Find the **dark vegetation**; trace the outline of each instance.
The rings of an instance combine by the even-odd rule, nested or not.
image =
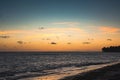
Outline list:
[[[104,52],[120,52],[120,46],[112,46],[108,47],[103,47],[102,50]]]

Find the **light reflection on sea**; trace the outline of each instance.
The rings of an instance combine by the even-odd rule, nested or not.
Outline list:
[[[20,79],[21,80],[59,80],[65,77],[70,76],[76,75],[81,73],[86,72],[97,69],[107,66],[109,66],[115,64],[120,63],[120,62],[116,62],[112,63],[109,63],[97,65],[94,65],[81,67],[77,68],[79,67],[74,67],[64,68],[59,71],[58,69],[57,73],[44,76],[34,77],[30,78]],[[57,69],[56,68],[56,70],[57,70]]]
[[[88,52],[81,53],[83,52],[66,52],[68,53],[62,52],[57,52],[53,53],[51,52],[43,53],[37,52],[39,53],[31,52],[32,53],[26,52],[17,52],[11,53],[13,52],[9,52],[5,53],[0,53],[0,79],[3,80],[15,80],[22,79],[26,78],[39,76],[43,77],[48,76],[50,77],[49,75],[55,75],[50,78],[55,78],[56,75],[57,77],[59,76],[54,74],[57,74],[62,75],[62,76],[67,74],[67,75],[78,71],[74,71],[76,70],[76,68],[86,67],[84,66],[96,65],[111,62],[115,62],[120,61],[120,53],[108,53],[92,52],[88,53]],[[50,79],[49,77],[48,79]],[[72,70],[73,69],[75,70]]]

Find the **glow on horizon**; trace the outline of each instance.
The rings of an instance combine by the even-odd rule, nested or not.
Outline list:
[[[55,24],[64,26],[69,25],[69,27],[55,28],[57,27],[49,28],[45,28],[30,30],[8,30],[0,31],[0,35],[3,36],[9,36],[9,38],[0,37],[0,50],[13,51],[100,51],[103,46],[118,45],[120,45],[120,40],[119,34],[120,29],[119,28],[103,27],[102,26],[98,28],[99,27],[94,27],[95,30],[93,34],[91,30],[91,34],[85,29],[81,27],[77,27],[78,25],[77,21],[75,24],[72,22],[58,22],[60,23],[55,23]],[[112,40],[110,41],[106,40],[109,38]],[[51,44],[51,42],[57,43],[55,44]],[[21,41],[21,43],[18,43],[18,41]],[[76,24],[77,23],[77,26],[75,26]],[[92,26],[91,28],[93,28]],[[109,31],[110,30],[112,31]]]

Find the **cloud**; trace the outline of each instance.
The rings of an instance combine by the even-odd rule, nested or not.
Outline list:
[[[45,32],[49,32],[49,34],[52,33],[63,33],[68,32],[68,33],[72,32],[77,33],[85,33],[85,31],[79,28],[75,27],[74,28],[68,27],[70,28],[66,27],[68,28],[49,28],[43,31],[43,34]],[[68,34],[70,38],[71,35],[72,34]]]
[[[56,39],[59,39],[59,36],[56,36]]]
[[[113,27],[103,26],[104,27],[100,27],[99,30],[103,32],[111,33],[115,33],[120,31],[120,28]]]
[[[17,41],[18,44],[23,44],[25,42],[21,41]]]
[[[95,39],[91,38],[88,38],[88,40],[92,40],[91,41]]]
[[[79,24],[79,22],[54,22],[56,23],[52,23],[55,24]]]
[[[24,31],[16,30],[7,30],[5,31],[0,31],[0,34],[14,34],[23,32]]]
[[[71,37],[71,35],[68,35],[68,37]]]
[[[51,42],[51,44],[56,45],[54,44],[58,44],[55,42]]]
[[[7,46],[8,45],[4,45],[2,46],[6,48]]]
[[[45,28],[44,27],[40,27],[37,29],[41,30]]]
[[[81,23],[77,22],[56,22],[51,24],[60,25],[64,25],[70,27],[75,27],[79,25]]]
[[[3,39],[10,38],[10,36],[5,35],[1,35],[0,38],[5,38]]]
[[[66,43],[69,44],[71,44],[71,42]]]
[[[83,42],[83,44],[92,44],[89,42]]]
[[[50,40],[50,38],[46,38],[46,40]]]
[[[112,39],[107,39],[107,41],[112,41]]]
[[[49,38],[42,38],[42,40],[52,40]]]

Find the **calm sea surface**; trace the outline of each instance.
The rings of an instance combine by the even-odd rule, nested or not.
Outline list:
[[[120,61],[120,53],[107,53],[93,52],[88,53],[76,52],[66,52],[68,53],[62,52],[56,52],[54,53],[50,52],[45,53],[25,52],[9,52],[5,53],[1,52],[0,55],[0,80],[13,80],[31,76],[35,76],[40,75],[38,76],[46,75],[50,74],[55,73],[54,70],[55,69],[57,69],[65,67],[78,67],[92,65],[104,63]],[[52,72],[47,72],[47,70],[53,70]]]

